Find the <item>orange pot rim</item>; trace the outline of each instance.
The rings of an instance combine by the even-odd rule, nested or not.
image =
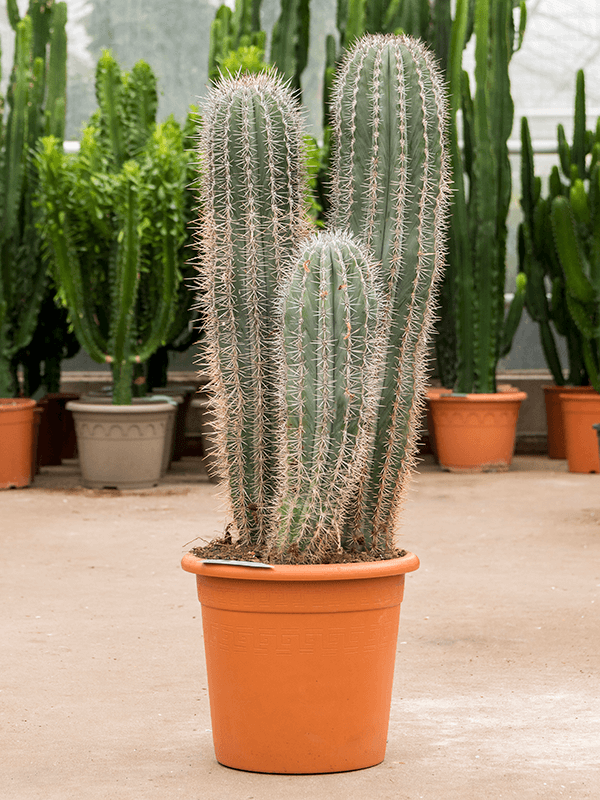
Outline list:
[[[570,384],[558,385],[560,384],[545,384],[541,387],[544,391],[561,393],[559,392],[571,393],[575,392],[588,393],[593,390],[593,386],[589,385],[583,386],[578,386]]]
[[[19,397],[17,398],[0,398],[0,410],[8,411],[21,410],[36,406],[36,401],[30,398],[23,398]]]
[[[377,578],[408,573],[417,570],[420,564],[419,558],[415,554],[407,552],[404,557],[379,561],[336,564],[292,565],[268,565],[268,569],[237,565],[209,563],[190,552],[183,556],[181,566],[187,572],[208,577],[244,580],[299,582],[304,581],[336,581]]]
[[[432,402],[452,402],[456,403],[461,401],[470,402],[507,402],[522,401],[527,398],[527,393],[520,391],[512,392],[480,393],[457,394],[448,392],[450,393],[429,397]]]
[[[596,392],[582,392],[578,394],[576,393],[564,393],[559,395],[561,401],[563,400],[576,403],[580,402],[584,402],[588,403],[593,402],[597,402],[600,398],[600,394]]]

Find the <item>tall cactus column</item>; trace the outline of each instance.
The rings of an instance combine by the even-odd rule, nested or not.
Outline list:
[[[332,99],[334,146],[331,223],[361,237],[374,260],[381,263],[381,274],[389,306],[387,324],[388,348],[379,409],[368,463],[359,492],[356,512],[351,535],[374,547],[392,528],[404,493],[416,443],[417,425],[422,405],[427,343],[432,324],[434,292],[442,268],[444,252],[443,238],[449,194],[449,176],[445,146],[446,103],[441,78],[433,59],[425,47],[412,38],[379,35],[360,39],[341,64]]]
[[[202,270],[201,288],[204,292],[210,368],[216,395],[216,408],[220,461],[219,472],[227,478],[234,522],[243,541],[258,543],[273,526],[268,520],[273,511],[277,466],[277,448],[282,438],[275,387],[276,369],[273,350],[275,338],[274,312],[277,286],[282,283],[288,260],[308,229],[305,207],[306,188],[300,115],[289,93],[274,75],[262,74],[216,84],[205,104],[201,139],[203,215],[201,225]]]

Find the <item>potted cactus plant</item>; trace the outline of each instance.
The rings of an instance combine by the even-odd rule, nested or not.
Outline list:
[[[0,114],[0,437],[0,488],[26,486],[31,482],[35,399],[19,396],[16,363],[17,356],[31,341],[38,322],[46,284],[46,269],[42,258],[37,223],[39,214],[35,204],[38,187],[38,177],[32,159],[32,151],[39,136],[51,133],[62,139],[64,129],[66,68],[66,4],[31,0],[27,14],[21,18],[15,0],[7,4],[9,21],[16,34],[14,64],[7,93],[8,115]]]
[[[411,38],[379,35],[359,39],[340,65],[333,98],[335,138],[330,228],[313,234],[306,209],[307,188],[301,120],[293,95],[274,73],[223,80],[214,86],[206,103],[200,141],[202,218],[199,266],[214,403],[218,466],[232,517],[223,538],[184,555],[182,568],[196,575],[202,609],[215,753],[221,764],[253,771],[288,773],[336,772],[371,766],[384,759],[399,613],[405,574],[418,568],[418,557],[397,548],[394,529],[411,471],[424,389],[424,370],[435,286],[443,265],[443,236],[450,184],[445,149],[445,97],[435,61],[422,44]]]
[[[135,488],[156,484],[163,469],[165,445],[175,410],[173,401],[132,402],[133,394],[144,394],[143,365],[166,341],[171,329],[186,236],[186,198],[189,155],[184,151],[182,131],[173,118],[156,125],[157,94],[155,77],[147,64],[138,61],[130,73],[123,73],[109,51],[105,51],[97,64],[96,89],[99,108],[84,131],[79,152],[72,156],[65,154],[57,141],[50,137],[42,140],[37,159],[42,188],[43,229],[51,266],[75,333],[84,349],[97,362],[110,364],[112,375],[112,404],[73,402],[67,405],[74,412],[82,477],[84,485]]]
[[[509,61],[522,38],[525,16],[522,3],[520,31],[515,31],[512,0],[458,0],[452,28],[448,73],[450,101],[450,140],[454,187],[449,242],[448,267],[440,295],[440,311],[436,345],[437,365],[442,385],[453,392],[435,393],[429,398],[438,458],[442,467],[455,471],[506,470],[510,464],[514,450],[518,410],[526,394],[515,390],[498,391],[496,376],[498,360],[509,351],[524,305],[526,276],[519,274],[512,303],[507,314],[504,305],[507,217],[511,193],[511,176],[507,143],[512,127],[514,107],[510,92]],[[475,86],[472,93],[467,73],[462,68],[462,53],[472,31],[475,37]],[[458,111],[462,112],[463,150],[459,149]]]
[[[522,120],[522,197],[523,219],[519,231],[520,266],[527,277],[526,303],[530,315],[538,324],[546,361],[555,383],[544,387],[548,427],[548,453],[551,458],[568,458],[570,471],[600,472],[600,462],[595,434],[592,425],[600,419],[600,342],[598,327],[600,319],[600,291],[597,278],[600,268],[600,118],[595,131],[587,131],[584,72],[579,69],[576,81],[573,141],[569,146],[562,124],[558,126],[558,148],[560,165],[552,168],[546,197],[542,196],[541,178],[535,176],[533,153],[527,118]],[[564,339],[569,369],[563,370],[556,343],[556,334]]]

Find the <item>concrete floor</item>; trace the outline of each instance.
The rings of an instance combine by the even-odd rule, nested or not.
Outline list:
[[[565,463],[521,455],[507,474],[461,476],[442,473],[426,459],[406,507],[399,543],[420,555],[421,570],[408,576],[402,612],[387,758],[381,766],[359,772],[318,776],[272,776],[238,772],[219,766],[212,751],[200,616],[193,577],[179,569],[179,558],[196,538],[219,534],[224,524],[217,498],[197,459],[183,459],[160,487],[140,492],[97,492],[78,488],[77,462],[43,470],[29,489],[0,492],[3,561],[0,594],[3,622],[0,656],[0,797],[10,800],[295,800],[302,798],[424,800],[600,798],[600,476],[568,474]]]

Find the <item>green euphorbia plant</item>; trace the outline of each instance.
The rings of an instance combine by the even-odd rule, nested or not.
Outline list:
[[[292,94],[274,73],[223,80],[215,85],[205,105],[200,143],[202,220],[199,270],[218,439],[219,473],[224,476],[238,546],[268,561],[322,563],[349,552],[354,557],[394,557],[394,526],[411,470],[424,388],[424,371],[436,283],[442,270],[449,177],[444,140],[446,107],[442,82],[433,59],[424,46],[410,37],[379,35],[361,38],[341,63],[332,99],[335,139],[330,224],[327,232],[315,234],[306,209],[307,185],[302,119]]]
[[[108,50],[99,61],[96,78],[96,91],[99,108],[83,133],[80,150],[75,156],[65,154],[56,139],[43,139],[37,160],[42,186],[43,230],[50,262],[77,338],[91,357],[99,363],[110,363],[113,377],[113,403],[130,404],[135,365],[142,365],[162,346],[173,331],[173,320],[182,267],[186,259],[185,246],[189,213],[186,188],[189,182],[189,156],[184,147],[183,132],[173,118],[156,125],[157,92],[155,79],[148,65],[139,61],[129,73],[123,73]]]

